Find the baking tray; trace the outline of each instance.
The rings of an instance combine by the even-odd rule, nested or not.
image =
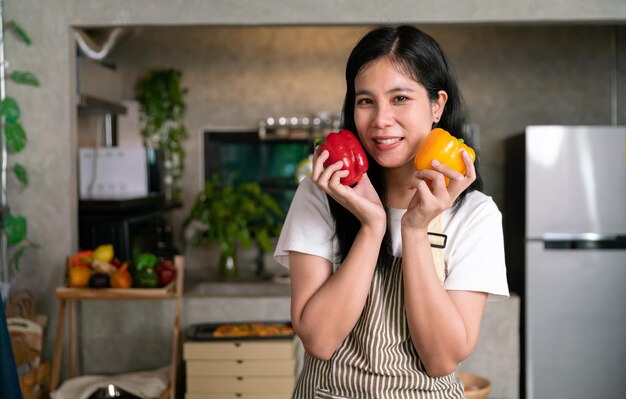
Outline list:
[[[291,334],[267,336],[233,336],[215,337],[213,334],[216,329],[221,326],[227,324],[243,324],[248,323],[271,324],[276,324],[284,326],[292,327],[291,322],[287,321],[235,321],[231,322],[207,323],[202,323],[191,325],[187,330],[187,339],[194,341],[242,341],[265,340],[282,340],[294,338],[295,334]]]

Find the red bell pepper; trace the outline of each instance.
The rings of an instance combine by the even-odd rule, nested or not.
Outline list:
[[[358,140],[353,133],[347,130],[340,130],[342,131],[330,133],[322,144],[318,146],[316,151],[318,155],[326,149],[329,153],[329,158],[324,162],[324,166],[327,167],[339,161],[343,162],[342,170],[346,170],[350,172],[348,176],[341,178],[340,182],[345,185],[351,186],[357,183],[368,168],[368,160],[365,151]]]
[[[70,263],[72,267],[76,267],[80,266],[85,267],[90,267],[93,259],[93,255],[94,251],[92,250],[86,250],[84,251],[80,251],[72,255],[70,259]]]

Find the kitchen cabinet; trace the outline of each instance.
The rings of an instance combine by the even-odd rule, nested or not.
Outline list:
[[[191,341],[185,342],[183,352],[186,365],[187,387],[186,399],[213,399],[240,398],[263,399],[267,398],[286,399],[290,398],[295,386],[296,362],[296,342],[294,337],[283,339],[248,339],[242,340],[201,342]]]

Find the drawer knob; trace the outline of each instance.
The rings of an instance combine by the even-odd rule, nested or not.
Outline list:
[[[236,360],[236,363],[241,364],[243,363],[243,360]]]
[[[235,378],[238,380],[239,381],[243,381],[244,377],[239,376]]]

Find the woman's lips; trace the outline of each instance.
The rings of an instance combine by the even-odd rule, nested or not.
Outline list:
[[[372,139],[377,149],[381,151],[388,151],[393,149],[400,145],[403,139],[404,138],[398,137],[377,137]]]

